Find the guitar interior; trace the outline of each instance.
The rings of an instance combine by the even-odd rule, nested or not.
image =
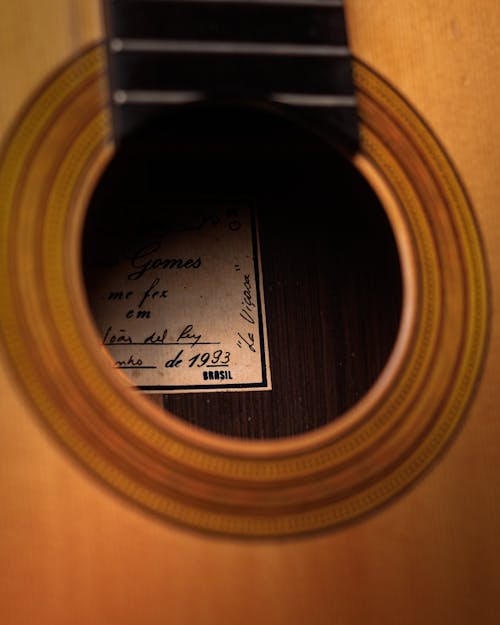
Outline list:
[[[402,302],[401,273],[395,241],[382,205],[369,185],[334,142],[296,120],[260,107],[192,105],[176,109],[124,141],[99,182],[88,209],[83,238],[83,265],[90,309],[99,322],[96,295],[101,277],[117,263],[124,248],[137,237],[151,237],[167,232],[171,211],[194,206],[226,206],[236,203],[250,208],[258,225],[263,305],[265,309],[271,389],[238,389],[158,393],[165,408],[179,418],[204,429],[227,436],[251,439],[273,439],[299,435],[337,420],[371,388],[387,362],[398,333]],[[214,285],[225,276],[214,276]]]

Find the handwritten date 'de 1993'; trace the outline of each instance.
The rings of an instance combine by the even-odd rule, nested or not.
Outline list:
[[[210,208],[210,215],[190,207],[187,218],[185,206],[162,232],[144,233],[121,253],[117,262],[99,271],[98,279],[92,281],[89,298],[102,342],[111,356],[113,366],[123,371],[137,387],[146,391],[168,393],[205,391],[271,390],[271,382],[256,219],[249,206],[226,207]]]

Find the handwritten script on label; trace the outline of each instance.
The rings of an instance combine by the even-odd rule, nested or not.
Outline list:
[[[178,206],[168,208],[176,213],[168,228],[156,230],[127,245],[113,266],[100,269],[99,279],[94,281],[89,297],[103,345],[111,356],[112,366],[123,371],[138,388],[152,392],[172,393],[217,391],[270,390],[271,384],[264,303],[256,221],[251,209],[247,205],[232,204],[202,209]]]

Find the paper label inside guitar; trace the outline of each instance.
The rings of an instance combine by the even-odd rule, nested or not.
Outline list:
[[[172,202],[162,212],[164,216],[156,229],[146,232],[136,232],[131,240],[124,242],[98,271],[90,298],[96,323],[104,345],[111,356],[113,366],[121,370],[142,390],[166,393],[173,392],[265,390],[271,389],[271,383],[256,219],[251,208],[243,203],[191,204]]]

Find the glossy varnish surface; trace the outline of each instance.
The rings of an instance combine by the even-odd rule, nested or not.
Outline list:
[[[8,358],[2,356],[1,399],[1,566],[2,620],[11,624],[122,623],[255,623],[397,623],[496,623],[497,614],[498,575],[499,471],[497,451],[500,440],[497,381],[500,338],[495,309],[500,274],[498,206],[500,202],[498,187],[493,183],[500,158],[495,105],[499,71],[495,44],[500,18],[495,1],[487,3],[487,9],[469,1],[428,3],[372,2],[346,2],[354,52],[391,80],[422,112],[451,155],[471,199],[487,253],[493,304],[488,356],[477,392],[463,425],[447,452],[412,490],[376,514],[344,529],[300,540],[249,542],[209,537],[158,521],[118,498],[79,467],[42,426],[11,375]],[[100,35],[96,8],[87,3],[25,2],[2,6],[1,69],[8,97],[3,98],[2,123],[6,128],[29,95],[61,62]],[[31,42],[34,52],[16,47],[19,39]]]

